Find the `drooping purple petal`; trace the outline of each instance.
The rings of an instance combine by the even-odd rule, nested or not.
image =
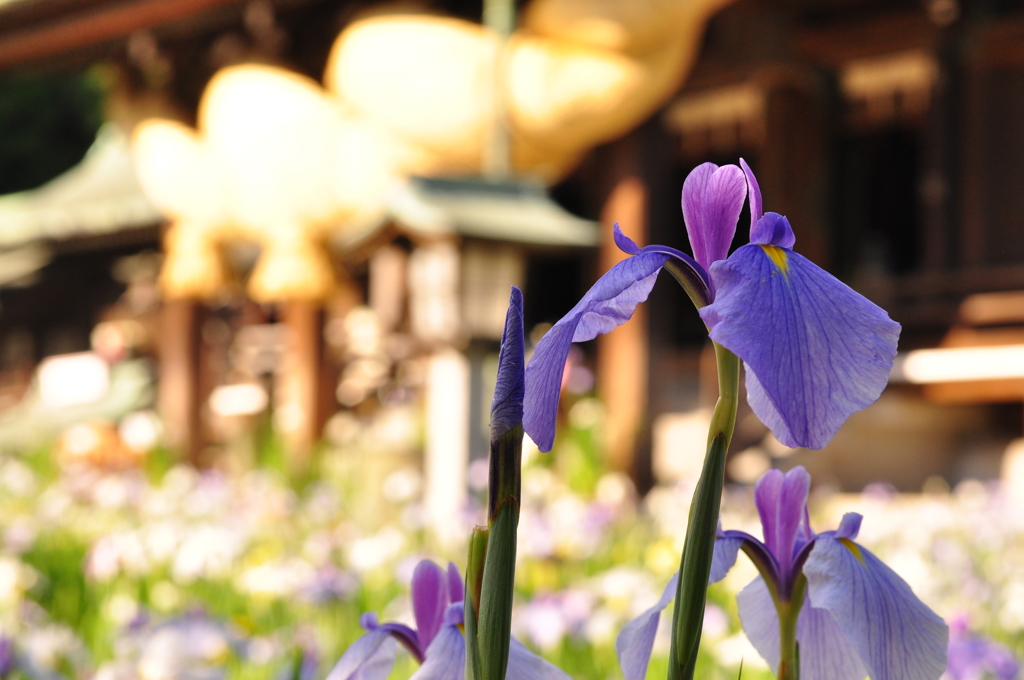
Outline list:
[[[780,640],[778,614],[769,590],[763,578],[759,575],[736,595],[739,614],[744,632],[751,643],[772,669],[777,670],[780,659]]]
[[[377,629],[388,633],[398,642],[404,646],[417,661],[423,661],[425,645],[420,644],[418,635],[416,631],[403,624],[396,622],[387,622],[380,625]]]
[[[740,158],[739,162],[742,170],[745,176],[748,192],[751,216],[751,234],[756,224],[763,215],[763,208],[762,197],[757,180],[749,166],[744,159]]]
[[[447,570],[448,588],[449,598],[451,603],[455,603],[462,602],[464,598],[463,585],[463,580],[455,564],[450,562]]]
[[[761,245],[772,245],[783,248],[790,249],[795,245],[795,237],[788,219],[778,213],[768,212],[751,228],[750,237],[750,243]]]
[[[571,680],[569,675],[533,652],[514,637],[511,638],[506,676],[506,680]]]
[[[815,608],[805,599],[798,619],[797,632],[800,662],[800,679],[805,680],[862,680],[869,674],[830,613],[826,610]]]
[[[446,623],[435,637],[431,645],[427,648],[426,659],[417,671],[411,676],[410,680],[463,680],[465,676],[466,650],[464,638],[456,624]]]
[[[743,548],[758,569],[760,573],[767,576],[772,583],[781,583],[780,567],[774,556],[763,543],[746,532],[734,530],[725,531],[719,530],[714,549],[709,584],[721,580],[734,565],[737,558],[738,549]]]
[[[737,532],[720,532],[714,544],[713,555],[709,579],[709,583],[715,583],[723,579],[735,564],[739,550],[742,546],[745,538]]]
[[[804,518],[810,485],[810,475],[801,465],[784,474],[778,470],[768,470],[758,481],[755,487],[755,502],[762,524],[765,545],[777,561],[782,579],[788,582],[790,574],[798,531]]]
[[[737,354],[746,363],[748,400],[753,410],[780,442],[792,447],[822,448],[851,414],[874,402],[886,385],[895,354],[900,327],[884,311],[797,253],[772,246],[746,245],[736,251],[727,261],[715,263],[710,271],[717,288],[715,302],[699,311],[712,339]]]
[[[641,248],[620,230],[619,224],[615,223],[613,229],[614,240],[617,247],[623,252],[630,255],[638,255],[642,253],[659,253],[670,256],[678,261],[684,268],[693,274],[687,277],[694,282],[695,286],[702,289],[705,304],[709,304],[713,296],[713,288],[708,271],[689,255],[672,247],[654,244]]]
[[[366,612],[360,616],[360,625],[366,630],[372,632],[381,631],[390,635],[395,640],[404,646],[417,661],[422,662],[426,645],[421,645],[419,636],[416,631],[404,624],[396,622],[379,623],[376,612]]]
[[[427,649],[442,626],[445,611],[449,604],[449,598],[446,573],[440,567],[430,560],[422,560],[417,564],[412,577],[410,597],[421,651]]]
[[[512,286],[509,306],[500,347],[497,378],[491,409],[491,419],[490,426],[492,442],[522,422],[523,411],[525,355],[523,321],[523,295],[518,287]]]
[[[634,241],[624,234],[617,221],[613,226],[613,239],[616,246],[623,252],[629,255],[636,255],[640,253],[641,249]]]
[[[868,674],[828,611],[815,609],[805,599],[797,623],[797,639],[799,646],[801,680],[863,680]],[[759,576],[742,590],[737,596],[738,609],[745,634],[759,653],[774,671],[778,668],[781,652],[777,610],[764,580]]]
[[[743,173],[737,166],[729,165],[719,167],[712,163],[704,163],[693,170],[684,181],[682,193],[682,209],[691,247],[696,261],[707,270],[713,262],[726,259],[735,232],[737,223],[746,195],[746,184]]]
[[[625,680],[641,680],[645,678],[656,635],[661,612],[665,609],[675,596],[677,586],[678,574],[675,574],[668,582],[659,601],[653,606],[625,625],[616,639],[616,650],[620,666]]]
[[[647,298],[655,282],[657,275],[669,256],[661,253],[644,252],[618,263],[599,279],[574,308],[551,328],[539,342],[525,372],[526,387],[523,423],[525,430],[542,451],[550,451],[553,445],[563,369],[572,343],[585,341],[610,331],[630,318],[638,304]]]
[[[906,583],[869,551],[849,540],[824,534],[819,536],[803,568],[808,584],[808,598],[814,607],[828,610],[866,668],[872,680],[937,680],[946,668],[947,625],[916,597]]]
[[[397,646],[387,631],[377,629],[370,632],[356,640],[345,652],[328,675],[326,680],[386,680],[390,673],[394,664]]]

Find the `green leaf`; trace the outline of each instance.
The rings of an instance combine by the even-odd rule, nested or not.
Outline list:
[[[489,529],[478,526],[473,529],[470,539],[466,574],[464,616],[466,659],[466,680],[482,680],[481,662],[478,643],[477,624],[489,534]]]
[[[725,461],[735,424],[738,399],[739,358],[716,343],[715,347],[718,363],[720,397],[715,408],[709,433],[709,444],[701,475],[692,499],[676,593],[668,680],[693,680],[702,630],[708,581],[711,567],[724,479]]]
[[[510,642],[519,506],[515,498],[507,498],[498,507],[496,516],[490,530],[484,569],[478,625],[478,643],[483,680],[504,680],[507,669]]]

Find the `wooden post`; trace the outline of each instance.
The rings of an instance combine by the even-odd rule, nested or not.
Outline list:
[[[640,305],[630,321],[598,339],[598,391],[607,411],[605,422],[605,437],[609,463],[613,468],[632,474],[638,436],[646,410],[648,393],[648,327],[645,307]],[[627,257],[613,244],[613,224],[617,221],[624,233],[642,247],[646,241],[646,190],[641,180],[634,176],[627,176],[618,182],[606,203],[601,216],[603,235],[601,249],[601,273]]]
[[[202,442],[200,417],[201,399],[199,384],[200,351],[199,304],[193,299],[172,299],[164,302],[161,311],[160,376],[159,385],[159,406],[165,427],[167,444],[196,466],[201,463]]]
[[[319,438],[321,422],[319,404],[322,345],[322,310],[320,304],[312,301],[296,300],[282,303],[282,319],[287,328],[287,342],[283,366],[275,394],[275,423],[283,436],[293,470],[302,471],[308,464],[313,447]]]
[[[822,93],[808,87],[783,82],[769,92],[766,116],[767,134],[755,168],[767,209],[787,216],[795,232],[800,253],[820,266],[827,267],[831,265],[832,247],[828,228],[828,169],[826,151],[826,123]],[[812,81],[809,75],[804,80]]]

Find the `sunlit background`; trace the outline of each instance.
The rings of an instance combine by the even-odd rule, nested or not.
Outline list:
[[[748,161],[758,175],[767,209],[789,215],[802,253],[888,310],[904,329],[890,384],[878,403],[853,416],[824,451],[792,450],[778,443],[743,403],[728,463],[723,525],[758,533],[750,486],[768,469],[805,465],[813,476],[814,527],[832,529],[849,509],[865,514],[862,536],[964,640],[979,635],[1024,655],[1024,1],[1001,0],[0,0],[0,676],[45,680],[321,680],[360,631],[359,613],[409,620],[408,581],[419,558],[463,564],[468,531],[483,519],[490,401],[510,284],[523,288],[528,350],[620,254],[610,238],[615,221],[633,240],[689,250],[678,201],[683,180],[698,163]],[[514,633],[580,680],[619,678],[613,643],[620,626],[653,603],[677,565],[717,387],[705,330],[682,291],[666,276],[627,326],[573,350],[565,371],[558,440],[548,455],[526,442]],[[748,564],[711,589],[699,677],[771,677],[739,627],[734,597],[755,572]],[[650,677],[664,677],[669,640],[658,638]],[[417,665],[401,655],[393,678],[408,678]],[[736,238],[746,243],[746,208]]]

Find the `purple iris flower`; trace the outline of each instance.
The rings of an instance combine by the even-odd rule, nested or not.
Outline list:
[[[737,595],[740,618],[748,638],[771,667],[778,668],[781,656],[779,610],[794,607],[799,611],[796,626],[801,680],[937,680],[946,668],[947,625],[914,595],[909,585],[868,550],[854,542],[863,517],[855,513],[845,514],[838,530],[816,534],[810,529],[807,507],[810,476],[802,466],[785,473],[770,469],[755,486],[755,501],[762,522],[763,542],[742,531],[718,531],[709,582],[721,581],[734,564],[741,547],[759,569],[760,575]],[[626,680],[641,680],[646,672],[660,613],[674,596],[675,577],[656,606],[625,626],[616,644]]]
[[[792,447],[823,448],[850,415],[875,401],[886,384],[895,354],[900,327],[883,310],[805,258],[791,250],[796,240],[787,218],[775,213],[763,213],[761,193],[752,171],[741,158],[741,167],[708,163],[699,166],[685,179],[682,195],[683,213],[694,258],[666,246],[639,247],[615,228],[615,245],[632,256],[612,267],[540,341],[526,371],[526,401],[524,429],[544,452],[553,446],[562,371],[572,342],[587,341],[629,320],[637,305],[648,297],[660,270],[672,260],[703,297],[700,313],[714,341],[733,352],[745,363],[748,400],[753,410],[781,442]],[[749,194],[751,213],[750,243],[727,255],[744,201]]]
[[[397,649],[396,641],[404,646],[421,665],[409,680],[464,680],[466,662],[463,632],[463,580],[454,564],[450,564],[446,572],[429,560],[423,560],[415,568],[411,585],[411,602],[417,629],[395,622],[379,623],[375,614],[364,614],[360,622],[368,632],[352,644],[327,676],[327,680],[385,680],[392,670]],[[570,680],[567,675],[512,638],[506,680]]]
[[[1019,680],[1021,667],[1018,661],[1009,649],[984,637],[970,632],[964,617],[951,621],[947,673],[950,680]]]

